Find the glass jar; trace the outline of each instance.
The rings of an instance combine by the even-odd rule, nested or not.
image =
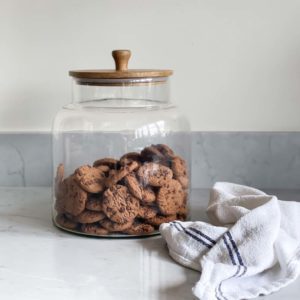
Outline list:
[[[173,72],[169,70],[127,70],[130,50],[116,50],[112,52],[117,70],[90,70],[70,71],[73,81],[73,101],[57,113],[53,125],[53,162],[54,166],[53,195],[53,221],[56,226],[65,230],[85,235],[117,237],[153,235],[158,233],[158,228],[161,223],[187,219],[190,176],[190,130],[188,122],[170,101],[169,77]]]

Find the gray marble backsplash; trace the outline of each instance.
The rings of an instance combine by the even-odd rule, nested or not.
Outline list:
[[[227,181],[249,185],[259,188],[274,189],[300,189],[300,132],[224,132],[192,132],[192,188],[207,188],[217,181]],[[1,133],[0,138],[0,186],[51,186],[52,174],[52,160],[51,135],[47,133]]]
[[[280,133],[276,132],[230,133],[193,133],[193,144],[192,148],[193,164],[192,173],[194,187],[210,187],[215,181],[226,181],[243,184],[259,188],[300,189],[300,132],[295,132],[291,133],[285,132]]]

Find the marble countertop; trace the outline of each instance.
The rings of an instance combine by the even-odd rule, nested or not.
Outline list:
[[[150,299],[163,299],[167,300],[194,299],[191,289],[200,276],[198,272],[183,267],[174,262],[169,256],[164,242],[159,236],[140,239],[102,239],[78,236],[61,231],[53,226],[50,217],[51,195],[50,188],[0,188],[0,291],[1,299],[10,300],[39,300],[58,299],[71,300]],[[208,190],[194,190],[192,194],[192,218],[206,218],[204,212],[208,199]],[[299,299],[300,289],[300,277],[296,282],[274,294],[260,299],[274,300],[285,299],[294,300]],[[282,199],[300,201],[300,191],[282,190],[268,191]]]

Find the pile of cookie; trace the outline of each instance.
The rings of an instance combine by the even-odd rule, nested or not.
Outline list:
[[[76,169],[73,174],[65,178],[63,163],[58,166],[55,181],[55,208],[56,212],[55,223],[64,228],[92,235],[104,235],[116,233],[131,235],[143,235],[152,233],[157,230],[160,224],[176,220],[185,220],[187,216],[187,202],[189,182],[186,163],[181,157],[175,154],[171,148],[163,144],[157,144],[144,148],[140,153],[136,152],[125,153],[119,160],[112,158],[105,158],[94,161],[93,166],[83,165]]]

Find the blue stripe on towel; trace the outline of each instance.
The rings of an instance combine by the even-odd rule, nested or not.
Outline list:
[[[225,234],[224,234],[222,238],[228,251],[230,257],[233,264],[234,265],[236,265],[236,261],[235,260],[231,249],[227,241]]]
[[[207,248],[211,249],[213,246],[209,244],[200,237],[196,236],[193,232],[191,232],[187,229],[183,227],[180,223],[174,222],[172,223],[179,232],[180,230],[177,226],[177,225],[181,227],[182,231],[184,231],[184,232],[195,240],[201,243],[207,247]]]
[[[221,289],[223,282],[232,278],[237,277],[241,277],[236,275],[240,274],[239,273],[241,269],[241,266],[239,265],[238,264],[236,272],[231,276],[221,281],[219,285],[217,286],[219,287],[215,289],[215,295],[218,300],[222,300],[217,296],[217,292],[218,290],[220,297],[221,295],[224,300],[228,300],[227,299],[224,295]]]
[[[211,238],[199,230],[195,228],[189,227],[189,230],[193,231],[209,241],[213,244],[215,245],[216,243],[216,241]]]
[[[222,237],[227,249],[233,265],[237,266],[236,272],[231,276],[221,281],[215,289],[215,296],[217,300],[228,300],[224,295],[222,291],[222,285],[225,281],[235,277],[241,277],[247,272],[247,268],[244,264],[235,242],[230,232],[228,230]],[[179,232],[184,231],[188,235],[194,239],[201,243],[210,249],[216,244],[216,241],[212,239],[208,236],[203,233],[199,230],[191,227],[185,228],[178,222],[171,222],[170,225],[175,227]],[[227,236],[238,259],[239,264],[238,266],[236,262],[231,248],[227,240],[226,236]],[[201,237],[203,237],[214,245],[207,244]],[[193,233],[195,233],[201,236],[200,238]],[[242,268],[243,268],[242,274],[239,274]]]
[[[170,225],[175,227],[179,232],[183,230],[182,229],[178,227],[176,223],[175,222],[171,222]]]
[[[230,232],[229,231],[225,233],[223,237],[224,242],[227,248],[233,264],[236,265],[230,246],[229,246],[226,238],[225,235],[228,236],[229,239],[237,257],[239,263],[238,268],[234,275],[226,279],[222,280],[218,286],[218,289],[216,286],[215,292],[215,296],[217,299],[218,300],[222,300],[220,297],[221,295],[223,299],[224,300],[227,300],[222,291],[222,286],[223,282],[229,279],[236,277],[241,277],[247,272],[247,268],[244,264],[240,254],[238,250],[237,246]],[[243,272],[240,274],[239,275],[241,268],[243,268]],[[218,290],[219,294],[219,295],[218,297],[217,292]]]
[[[244,266],[244,265],[243,261],[239,252],[236,244],[232,237],[231,233],[230,232],[229,230],[228,232],[225,233],[228,235],[228,236],[232,245],[233,249],[234,249],[237,256],[238,260],[240,264],[240,265]]]
[[[216,244],[217,242],[210,237],[208,236],[198,229],[191,227],[186,227],[188,228],[183,227],[181,223],[175,221],[171,223],[178,224],[183,230],[187,230],[192,231],[204,238],[209,242],[213,244],[212,246]]]

